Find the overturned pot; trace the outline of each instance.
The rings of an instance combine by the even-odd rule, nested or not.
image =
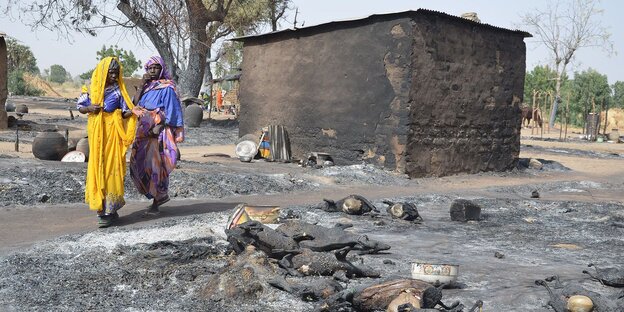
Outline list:
[[[89,153],[89,146],[88,139],[89,138],[85,137],[79,140],[76,145],[76,151],[82,152],[85,156],[85,157],[88,161]]]
[[[189,127],[195,127],[193,128],[199,127],[202,121],[203,117],[203,108],[199,105],[194,103],[187,106],[184,111],[184,120],[185,124]]]
[[[19,104],[15,106],[15,112],[19,114],[27,114],[29,112],[28,107],[24,104]]]
[[[7,101],[5,104],[5,108],[7,112],[14,112],[16,108],[15,104],[13,102]]]
[[[32,146],[32,151],[34,156],[39,159],[44,160],[61,160],[64,155],[68,152],[67,142],[64,136],[55,130],[50,130],[41,132],[34,138]]]

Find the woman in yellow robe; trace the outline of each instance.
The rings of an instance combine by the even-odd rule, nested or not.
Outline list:
[[[118,217],[117,211],[125,205],[124,194],[124,180],[126,172],[126,152],[135,137],[136,125],[136,117],[133,113],[134,106],[127,92],[120,74],[122,70],[119,60],[114,57],[106,57],[98,63],[92,75],[91,81],[90,94],[84,90],[77,103],[78,109],[82,114],[88,114],[87,128],[89,147],[89,156],[85,192],[85,200],[90,209],[97,212],[100,227],[109,227]]]

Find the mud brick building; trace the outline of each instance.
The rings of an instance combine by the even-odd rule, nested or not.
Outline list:
[[[520,147],[520,105],[523,95],[526,52],[524,38],[531,35],[522,31],[505,29],[438,12],[420,9],[415,11],[375,15],[362,19],[327,23],[310,27],[237,38],[244,43],[242,73],[240,84],[240,134],[255,133],[262,127],[273,124],[285,126],[289,134],[293,157],[303,158],[311,151],[331,153],[337,164],[349,164],[367,161],[416,177],[508,170],[516,165]]]
[[[8,95],[8,91],[7,87],[8,79],[7,48],[5,38],[6,34],[0,30],[0,129],[8,129],[8,117],[5,106]]]

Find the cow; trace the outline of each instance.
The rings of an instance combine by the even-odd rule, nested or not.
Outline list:
[[[528,127],[529,126],[532,119],[537,122],[538,126],[541,128],[543,124],[543,122],[541,116],[541,112],[539,108],[535,108],[531,109],[531,107],[527,106],[523,106],[525,107],[521,107],[522,123],[522,127],[525,127],[525,120],[526,122],[526,127]],[[532,110],[532,115],[531,113]]]

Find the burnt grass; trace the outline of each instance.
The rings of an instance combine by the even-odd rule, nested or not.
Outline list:
[[[414,202],[424,220],[421,225],[389,218],[381,198],[373,201],[381,212],[374,216],[355,216],[325,212],[312,205],[283,207],[283,215],[326,226],[332,226],[339,222],[354,225],[347,230],[393,246],[389,251],[374,255],[350,255],[351,262],[369,265],[380,271],[381,279],[353,279],[341,286],[351,288],[381,282],[388,279],[409,277],[412,261],[459,264],[458,289],[444,289],[443,301],[449,303],[458,300],[468,307],[478,299],[485,301],[484,311],[551,311],[546,305],[548,297],[545,289],[534,284],[535,280],[558,274],[564,283],[574,283],[617,302],[618,290],[590,280],[582,272],[590,262],[604,267],[624,265],[624,205],[619,202],[585,202],[526,199],[533,189],[542,192],[590,192],[595,189],[618,189],[622,186],[583,181],[547,183],[514,187],[492,187],[487,190],[493,198],[471,196],[464,194],[431,194],[383,199]],[[256,300],[233,299],[216,301],[207,299],[202,293],[206,285],[227,263],[232,253],[225,239],[224,228],[230,211],[161,220],[143,227],[114,227],[58,237],[0,258],[0,311],[312,311],[319,303],[305,301],[272,287],[263,288]],[[427,180],[412,180],[366,164],[315,169],[299,167],[295,164],[272,164],[283,168],[254,170],[246,164],[186,161],[184,157],[171,176],[171,196],[179,198],[220,198],[240,195],[283,193],[330,188],[336,185],[382,185],[415,186]],[[0,209],[50,204],[79,203],[83,201],[86,164],[66,163],[16,158],[0,154]],[[228,121],[216,124],[204,122],[201,128],[188,130],[186,145],[234,144],[238,136],[236,123]],[[482,207],[482,220],[464,223],[450,221],[449,206],[455,198],[471,199]],[[569,171],[558,163],[545,161],[543,170],[528,169],[528,160],[521,160],[517,169],[503,173],[482,173],[499,176],[535,176],[547,171]],[[143,199],[126,177],[126,198],[132,200]],[[567,150],[581,157],[617,157],[609,154],[587,154],[582,151]],[[302,284],[328,277],[309,277],[290,280]],[[5,133],[0,139],[10,141],[11,135]],[[495,258],[496,252],[505,256]]]

